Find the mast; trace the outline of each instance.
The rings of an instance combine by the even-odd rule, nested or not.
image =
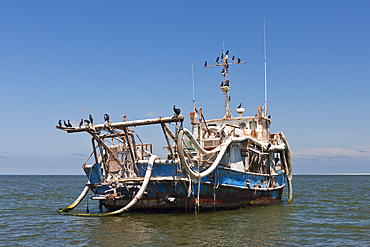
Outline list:
[[[265,18],[264,21],[264,52],[265,68],[265,105],[264,103],[265,111],[265,118],[267,115],[267,83],[266,66],[266,44],[265,27]]]
[[[234,56],[230,59],[228,55],[229,51],[230,50],[225,51],[227,52],[225,53],[223,48],[221,56],[221,61],[219,57],[216,58],[216,64],[211,65],[207,65],[207,61],[205,61],[205,63],[204,68],[209,67],[222,66],[223,68],[221,75],[224,77],[224,81],[222,81],[220,86],[223,93],[224,91],[225,95],[225,103],[226,113],[224,117],[225,118],[231,118],[231,114],[229,108],[230,98],[228,95],[228,91],[230,91],[229,81],[227,78],[229,71],[229,65],[246,63],[247,62],[242,62],[240,58],[239,57],[237,61],[234,60],[235,56]]]

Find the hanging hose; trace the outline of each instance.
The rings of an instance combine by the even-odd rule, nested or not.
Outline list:
[[[207,151],[203,149],[195,139],[193,135],[190,132],[190,131],[184,128],[185,129],[180,130],[177,143],[178,147],[180,160],[186,172],[193,178],[198,179],[203,178],[207,176],[213,172],[216,169],[225,153],[228,147],[231,143],[235,143],[242,142],[248,139],[248,137],[237,137],[239,138],[231,137],[229,138],[223,143],[217,147],[210,151]],[[203,154],[211,154],[220,151],[215,160],[210,167],[209,167],[204,171],[200,173],[190,168],[186,163],[184,155],[182,151],[183,149],[183,134],[186,134],[187,136],[194,145],[197,150]]]
[[[291,184],[292,176],[292,161],[291,157],[290,148],[288,144],[287,140],[283,133],[284,132],[279,132],[279,134],[286,146],[285,149],[283,153],[285,161],[286,168],[286,172],[288,184],[288,201],[290,202],[292,199],[292,182]]]
[[[113,212],[109,212],[100,214],[87,214],[89,213],[82,214],[84,213],[71,214],[60,212],[62,214],[72,215],[76,216],[91,217],[101,217],[118,215],[123,213],[129,211],[130,208],[135,205],[138,200],[140,200],[143,194],[146,189],[150,179],[153,167],[154,162],[157,157],[156,155],[152,155],[149,160],[144,179],[143,183],[140,189],[134,198],[133,200],[124,207],[120,209]]]
[[[62,208],[57,211],[60,213],[64,213],[74,209],[75,207],[79,205],[79,203],[83,200],[87,193],[89,189],[90,188],[86,185],[84,189],[76,200],[72,204],[67,207],[63,209]]]

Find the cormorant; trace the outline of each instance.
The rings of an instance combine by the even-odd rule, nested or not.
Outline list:
[[[238,63],[242,62],[241,61],[240,57],[239,59],[238,57]]]
[[[234,60],[235,56],[234,57],[233,55],[232,60]]]
[[[240,105],[236,108],[241,108],[242,104],[241,102]]]
[[[87,124],[90,124],[90,121],[89,120],[85,120],[83,121]]]
[[[219,63],[219,57],[216,58],[216,63]]]
[[[176,115],[176,116],[180,115],[181,111],[180,109],[174,107],[176,106],[174,104],[173,108],[174,112]]]
[[[92,125],[93,123],[93,118],[91,114],[89,115],[89,119],[91,123]]]
[[[82,118],[79,124],[79,128],[81,128],[81,126],[82,126],[84,121],[83,120]]]
[[[271,115],[268,115],[268,118],[271,119]]]
[[[65,127],[69,127],[67,123],[66,123],[64,119],[63,122]]]
[[[68,127],[72,127],[72,123],[71,125],[69,118],[68,120]]]
[[[204,67],[208,66],[207,65],[207,61],[205,61],[205,63]]]
[[[108,114],[104,114],[104,118],[105,122],[109,122],[109,120],[110,118]]]
[[[223,87],[224,86],[224,82],[222,81],[220,86]]]
[[[228,49],[226,52],[226,55],[228,55],[229,51]]]
[[[59,120],[58,123],[58,125],[61,129],[62,125],[62,121],[61,123],[62,120]]]

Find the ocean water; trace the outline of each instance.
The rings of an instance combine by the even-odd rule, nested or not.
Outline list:
[[[342,176],[338,175],[320,176],[296,175],[293,179],[293,201],[288,203],[286,189],[282,203],[270,206],[263,206],[231,211],[203,212],[197,215],[190,213],[153,214],[145,213],[129,213],[114,217],[87,218],[71,216],[62,216],[57,214],[57,209],[71,204],[82,190],[86,181],[85,176],[0,176],[1,191],[0,196],[0,246],[180,246],[292,246],[312,245],[319,246],[370,246],[370,176]],[[84,200],[75,210],[81,212],[85,212],[88,200]],[[98,205],[89,201],[90,212],[98,209]]]

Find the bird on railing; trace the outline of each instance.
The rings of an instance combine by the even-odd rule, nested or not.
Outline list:
[[[173,107],[174,112],[176,116],[179,116],[181,112],[181,110],[175,107],[175,104]]]
[[[64,119],[63,122],[65,127],[69,127],[67,123],[66,123]]]
[[[68,127],[73,127],[72,124],[71,125],[69,118],[68,120]]]
[[[58,123],[58,125],[61,129],[62,125],[62,121],[61,123],[62,120],[59,120]]]

